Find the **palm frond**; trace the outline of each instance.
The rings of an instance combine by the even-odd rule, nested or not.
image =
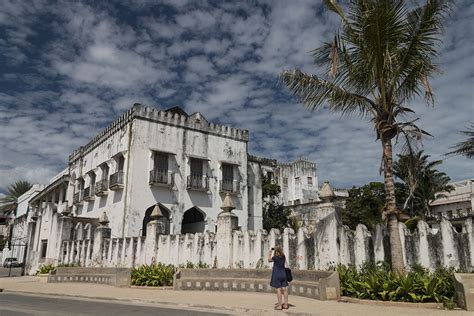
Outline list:
[[[393,87],[397,92],[400,102],[411,99],[416,95],[420,95],[423,91],[420,87],[424,87],[425,98],[428,103],[433,103],[434,99],[428,79],[431,74],[438,72],[438,66],[433,63],[433,59],[437,56],[438,52],[436,48],[441,39],[439,35],[443,33],[443,22],[450,11],[450,1],[440,0],[428,0],[425,4],[416,8],[408,13],[404,25],[405,37],[400,46],[396,51],[398,63],[396,75],[393,78]]]
[[[327,101],[330,110],[340,112],[344,115],[356,113],[362,115],[366,115],[370,113],[375,114],[376,108],[375,104],[369,99],[364,96],[348,91],[334,83],[326,80],[321,79],[317,76],[312,74],[307,74],[299,70],[296,69],[283,71],[280,75],[280,79],[289,89],[308,109],[313,110],[324,105]]]
[[[465,130],[460,133],[469,137],[464,141],[460,142],[454,146],[449,148],[455,149],[454,150],[445,154],[446,155],[461,155],[472,159],[474,156],[474,124],[470,124],[472,125]]]
[[[20,180],[12,184],[7,187],[7,192],[6,196],[0,199],[0,203],[16,203],[18,198],[30,189],[32,185],[29,182]]]

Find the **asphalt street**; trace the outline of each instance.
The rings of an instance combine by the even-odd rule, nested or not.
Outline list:
[[[127,315],[165,315],[174,316],[172,315],[206,316],[229,315],[229,314],[183,309],[147,305],[129,302],[108,301],[100,300],[80,299],[22,294],[10,293],[0,293],[0,316],[25,316],[36,315],[40,316],[51,315],[71,315],[76,316],[81,315],[100,315],[104,316],[109,315],[118,316]]]

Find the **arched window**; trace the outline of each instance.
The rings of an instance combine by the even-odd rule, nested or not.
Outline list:
[[[161,211],[165,219],[165,234],[169,234],[170,232],[170,214],[171,214],[170,210],[160,203],[158,203]],[[151,220],[150,216],[154,209],[155,205],[152,205],[146,210],[142,225],[142,231],[141,236],[146,236],[147,229],[147,225]]]
[[[181,233],[200,233],[204,232],[205,226],[205,214],[203,211],[196,207],[192,207],[185,212],[183,216],[182,224]]]

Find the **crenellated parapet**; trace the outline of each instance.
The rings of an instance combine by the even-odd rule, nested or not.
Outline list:
[[[168,125],[177,126],[193,130],[234,139],[242,141],[248,141],[248,131],[223,125],[216,124],[208,122],[204,116],[201,113],[197,112],[189,116],[175,112],[171,112],[164,110],[160,110],[156,108],[136,104],[134,107],[134,116],[143,119]]]
[[[248,161],[251,162],[260,163],[260,164],[269,166],[276,167],[278,163],[276,159],[274,159],[248,154]]]
[[[136,103],[133,107],[124,113],[117,119],[96,136],[84,146],[80,147],[74,151],[69,155],[69,164],[73,163],[80,158],[91,151],[106,140],[113,135],[118,131],[123,129],[135,116],[134,113],[136,109],[137,105]]]
[[[85,145],[80,147],[71,153],[69,157],[69,163],[71,164],[94,149],[117,132],[122,129],[134,119],[139,119],[171,126],[181,127],[186,129],[198,131],[205,133],[233,139],[248,142],[249,136],[248,130],[239,129],[224,125],[221,125],[208,122],[204,116],[198,112],[191,115],[181,114],[177,112],[162,110],[152,107],[146,106],[136,103],[132,108],[128,110]]]

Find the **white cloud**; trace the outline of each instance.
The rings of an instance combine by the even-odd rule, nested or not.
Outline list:
[[[310,72],[315,72],[309,52],[331,37],[338,26],[336,15],[322,11],[319,3],[312,1],[270,1],[258,4],[245,2],[199,3],[184,1],[168,1],[165,6],[157,5],[155,1],[142,0],[121,2],[131,10],[125,14],[111,4],[96,7],[90,2],[61,2],[53,6],[45,2],[4,1],[0,10],[0,23],[6,30],[0,38],[0,53],[7,68],[0,79],[0,190],[19,178],[43,183],[66,166],[68,153],[85,143],[122,112],[136,102],[164,107],[184,105],[188,112],[199,111],[210,120],[250,130],[249,147],[252,153],[284,160],[307,156],[317,161],[320,180],[329,180],[337,186],[348,186],[382,179],[378,172],[381,152],[370,123],[356,118],[343,118],[323,110],[309,113],[277,82],[277,74],[284,69],[298,67]],[[420,126],[433,134],[434,138],[425,140],[425,151],[435,159],[443,158],[449,147],[462,140],[458,132],[474,120],[473,96],[474,55],[473,40],[474,7],[462,0],[449,21],[439,62],[445,72],[431,81],[437,100],[435,108],[426,107],[420,99],[412,103],[420,117]],[[472,162],[460,157],[446,159],[441,168],[455,179],[472,176]],[[49,29],[51,34],[38,37],[38,24]],[[49,11],[48,21],[41,15]]]

